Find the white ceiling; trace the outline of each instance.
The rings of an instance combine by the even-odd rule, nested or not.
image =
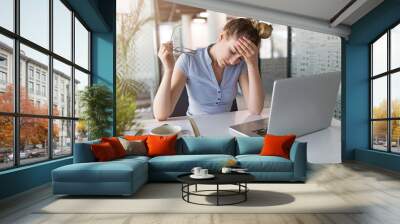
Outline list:
[[[252,0],[248,1],[238,0],[225,0],[229,2],[243,3],[254,6],[259,7],[273,9],[281,11],[299,15],[312,17],[329,21],[332,17],[350,2],[352,0]]]
[[[331,34],[347,38],[351,31],[350,26],[382,2],[383,0],[295,0],[167,0],[173,2],[216,11],[238,16],[250,17],[256,19],[262,20],[278,24],[291,26],[318,32]],[[332,18],[342,9],[352,1],[352,5],[346,10],[342,14],[334,23],[331,23]]]

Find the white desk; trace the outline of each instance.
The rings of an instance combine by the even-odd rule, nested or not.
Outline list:
[[[330,127],[326,129],[300,137],[296,140],[307,142],[307,146],[308,152],[307,154],[309,163],[341,163],[341,134],[340,121],[333,119]],[[268,117],[269,112],[269,108],[265,108],[260,115],[250,115],[247,110],[209,115],[196,115],[191,117],[196,123],[201,136],[230,136],[229,127],[232,125],[264,118]],[[187,120],[187,115],[182,117],[177,117],[171,118],[168,120]],[[145,125],[150,123],[154,124],[155,120],[145,120],[141,122]],[[161,124],[166,122],[160,122]]]

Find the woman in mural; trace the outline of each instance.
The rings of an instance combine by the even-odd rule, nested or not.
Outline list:
[[[236,97],[237,93],[237,83],[239,82],[248,110],[252,114],[260,114],[264,103],[264,94],[258,66],[258,54],[261,39],[270,37],[272,30],[272,26],[264,23],[244,18],[237,18],[226,23],[216,42],[205,48],[200,48],[191,54],[184,53],[180,55],[175,63],[173,55],[173,47],[171,42],[164,43],[160,48],[158,55],[163,65],[164,70],[164,74],[153,104],[154,115],[157,120],[166,120],[172,113],[185,85],[188,93],[189,106],[186,115],[210,114],[226,112],[230,111],[233,101]]]

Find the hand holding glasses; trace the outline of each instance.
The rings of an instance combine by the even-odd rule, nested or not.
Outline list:
[[[183,48],[178,47],[173,47],[173,49],[174,52],[188,54],[192,54],[192,55],[196,53],[196,51],[188,48],[183,47]],[[174,46],[174,44],[173,43],[175,38],[174,37],[175,34],[177,29],[180,26],[175,26],[173,29],[171,36],[170,41],[172,44]]]

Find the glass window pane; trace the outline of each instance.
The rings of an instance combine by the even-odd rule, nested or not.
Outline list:
[[[20,31],[22,36],[35,43],[47,49],[49,45],[49,0],[34,0],[36,1],[28,0],[20,0]]]
[[[21,117],[20,120],[20,164],[25,164],[32,163],[49,159],[48,146],[48,119],[41,118]]]
[[[59,157],[69,155],[73,154],[72,153],[72,121],[70,120],[53,120],[53,131],[52,135],[53,141],[53,157]]]
[[[89,69],[89,33],[86,29],[76,17],[75,20],[75,63],[86,69]]]
[[[400,72],[398,72],[394,74],[391,74],[391,116],[394,117],[400,118],[400,76]]]
[[[391,151],[393,152],[400,153],[400,120],[395,120],[391,121]]]
[[[375,42],[374,42],[372,46],[373,50],[372,54],[372,60],[373,76],[380,74],[387,71],[387,34],[386,34],[381,37]]]
[[[80,142],[84,142],[88,140],[88,131],[86,122],[83,120],[77,120],[79,121],[75,121],[75,143]]]
[[[270,102],[272,95],[273,84],[275,80],[280,79],[287,78],[287,38],[288,30],[287,26],[273,24],[273,30],[271,38],[265,39],[261,39],[259,54],[260,56],[260,60],[261,74],[263,86],[265,93],[265,100],[264,105],[270,105]],[[236,98],[238,102],[238,109],[241,110],[246,109],[246,104],[245,104],[243,96]],[[244,107],[240,107],[241,104]]]
[[[65,64],[55,59],[53,61],[53,92],[52,90],[53,98],[53,115],[65,117],[72,117],[72,83],[71,66]]]
[[[7,168],[12,167],[14,163],[13,144],[13,128],[14,130],[13,122],[13,118],[10,116],[0,116],[0,166],[0,170],[3,169]]]
[[[71,41],[72,35],[72,23],[71,25],[72,12],[59,0],[53,0],[53,51],[71,61],[71,51],[72,45]]]
[[[291,77],[305,76],[324,73],[341,71],[341,38],[331,35],[314,32],[296,28],[292,28],[292,49],[291,53],[292,57],[291,68]]]
[[[20,91],[20,107],[21,113],[29,114],[33,114],[48,115],[48,106],[49,102],[48,91],[48,66],[49,58],[48,56],[22,44],[21,45],[20,80],[21,84]]]
[[[400,67],[400,24],[391,30],[391,69],[394,69]]]
[[[373,93],[372,94],[373,100],[372,98],[373,104],[373,113],[372,118],[387,118],[387,78],[386,76],[375,79],[372,82]]]
[[[75,117],[79,117],[81,113],[80,102],[80,97],[81,93],[85,88],[85,87],[89,86],[89,75],[80,71],[81,70],[75,69]]]
[[[373,149],[381,150],[383,151],[387,151],[387,121],[373,121],[372,124],[372,133]]]
[[[14,112],[14,88],[13,57],[13,40],[2,35],[0,35],[0,112]]]
[[[1,0],[0,3],[0,26],[7,29],[11,31],[14,31],[14,25],[13,21],[14,13],[14,8],[13,3],[14,5],[14,0]]]

